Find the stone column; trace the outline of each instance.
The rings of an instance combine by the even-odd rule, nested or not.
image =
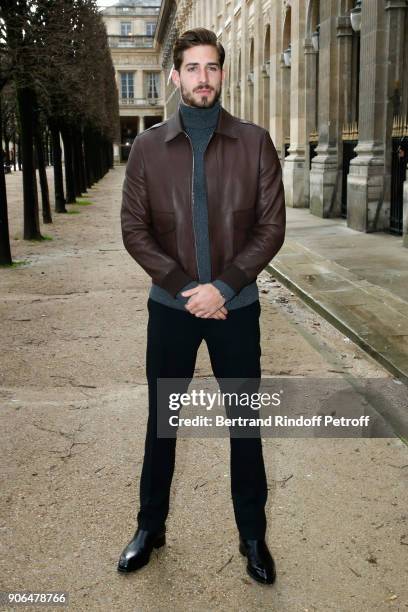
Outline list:
[[[338,159],[337,152],[338,124],[338,99],[336,91],[338,84],[337,16],[338,2],[334,0],[326,0],[320,3],[319,68],[318,78],[319,82],[318,123],[317,127],[319,135],[318,145],[316,151],[317,155],[313,158],[310,174],[310,212],[321,217],[329,217],[333,215],[333,209],[336,196]]]
[[[354,73],[353,54],[358,52],[356,48],[353,52],[353,31],[351,25],[350,14],[345,14],[338,17],[337,22],[338,49],[339,55],[339,69],[337,94],[338,100],[338,148],[339,162],[337,172],[337,187],[333,203],[332,216],[340,216],[342,205],[343,167],[344,159],[343,150],[343,126],[346,125],[348,130],[351,124],[358,124],[358,109],[356,103],[356,99],[359,93],[359,85],[357,75]],[[354,34],[357,39],[358,34]]]
[[[234,114],[234,84],[233,77],[235,73],[236,50],[234,21],[232,15],[232,6],[230,2],[228,5],[225,5],[223,17],[224,23],[228,23],[224,30],[225,34],[225,42],[224,46],[226,53],[226,58],[224,68],[227,72],[223,93],[224,94],[225,106],[230,113]]]
[[[317,83],[317,52],[315,51],[310,37],[307,37],[304,42],[305,87],[305,153],[304,176],[303,182],[304,184],[304,203],[307,208],[310,204],[310,148],[309,143],[311,132],[317,132],[317,119],[316,115],[317,103],[317,93],[316,89]]]
[[[254,93],[253,115],[252,122],[262,125],[263,121],[262,112],[263,108],[262,101],[262,74],[261,74],[263,54],[263,39],[262,16],[262,5],[261,0],[253,0],[254,8],[253,22],[254,42],[254,88],[253,95]]]
[[[387,136],[385,143],[384,202],[391,202],[392,158],[392,136],[394,116],[406,116],[408,104],[408,88],[407,67],[404,63],[404,55],[407,51],[407,36],[406,27],[408,16],[408,0],[386,0],[385,4],[386,56],[388,60],[385,68],[387,72],[386,82],[387,88],[385,100],[386,108],[386,127],[385,132]],[[403,188],[403,245],[408,246],[407,228],[408,220],[408,188],[407,184],[408,176],[407,172]],[[389,227],[389,215],[384,221],[385,225]]]
[[[283,52],[280,57],[281,91],[281,104],[280,108],[281,116],[282,142],[282,159],[284,163],[286,162],[285,151],[285,145],[290,143],[290,99],[291,95],[290,88],[290,72],[291,68],[285,64]]]
[[[142,116],[139,116],[139,133],[143,132],[145,129],[145,119],[144,115],[140,115]]]
[[[114,154],[114,161],[115,163],[119,163],[120,161],[120,147],[118,143],[114,143],[113,148]]]
[[[195,26],[198,27],[203,27],[204,25],[203,10],[203,3],[199,2],[199,0],[194,0],[196,8],[196,19]]]
[[[269,75],[270,67],[270,63],[268,64],[265,60],[265,67],[262,63],[261,68],[261,77],[260,75],[261,84],[260,89],[262,98],[261,103],[260,119],[259,123],[265,128],[269,131],[270,129],[270,79]]]
[[[389,222],[390,206],[384,199],[384,142],[386,107],[385,95],[387,70],[386,66],[388,59],[385,55],[385,13],[383,0],[363,1],[361,19],[359,122],[359,142],[355,149],[357,156],[351,161],[347,184],[347,224],[354,229],[367,232],[386,228]]]
[[[304,197],[305,146],[305,70],[303,46],[303,37],[305,29],[305,3],[301,0],[292,0],[291,7],[291,57],[290,80],[290,141],[289,154],[285,159],[283,178],[285,189],[285,197],[287,206],[296,207],[303,207],[307,204]]]
[[[136,70],[135,72],[134,81],[135,79],[134,86],[134,96],[135,98],[139,98],[141,99],[145,97],[144,85],[144,81],[143,77],[144,75],[143,70]]]
[[[271,136],[282,163],[283,161],[283,152],[282,115],[282,80],[281,75],[282,71],[281,62],[282,38],[282,13],[280,5],[276,2],[273,2],[270,10],[271,38],[270,75],[269,81],[270,83],[270,119],[269,128]]]
[[[256,69],[256,59],[254,25],[254,4],[252,2],[246,5],[246,26],[244,32],[245,39],[247,43],[246,50],[245,92],[245,97],[244,116],[246,120],[254,121],[254,105],[255,101],[254,90],[254,77]]]
[[[231,56],[230,73],[230,86],[231,114],[235,116],[239,116],[238,108],[236,103],[237,79],[236,81],[238,59],[239,49],[239,42],[237,39],[237,20],[236,16],[234,12],[234,6],[232,3],[231,8],[231,45],[230,52]]]
[[[211,29],[215,32],[217,32],[217,0],[207,0],[211,5]]]
[[[248,104],[248,96],[247,77],[249,70],[249,60],[248,31],[248,13],[247,2],[244,0],[241,5],[241,91],[241,116],[247,119],[246,115]]]

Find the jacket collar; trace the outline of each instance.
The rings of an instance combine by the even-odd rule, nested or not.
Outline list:
[[[220,109],[217,125],[214,131],[218,133],[235,139],[238,138],[238,133],[236,129],[236,119],[222,107]],[[165,142],[169,142],[184,131],[180,116],[179,105],[177,111],[167,120],[167,134],[165,138]]]

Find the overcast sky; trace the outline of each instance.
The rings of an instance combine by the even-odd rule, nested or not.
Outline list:
[[[107,6],[111,6],[111,5],[115,4],[116,0],[97,0],[97,2],[98,6],[103,8]]]

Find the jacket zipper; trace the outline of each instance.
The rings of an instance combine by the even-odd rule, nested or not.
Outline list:
[[[209,244],[210,266],[210,283],[213,276],[213,263],[211,255],[211,251],[210,228],[210,213],[208,193],[207,177],[205,173],[205,185],[207,198],[207,202],[208,236]],[[214,129],[210,137],[203,155],[203,160],[204,168],[205,170],[205,157],[209,146],[214,135]]]
[[[195,255],[197,271],[198,283],[200,280],[199,267],[198,263],[197,250],[197,239],[195,230],[194,217],[194,152],[191,140],[187,133],[185,131],[184,133],[189,141],[192,154],[192,168],[191,191],[191,197],[192,207],[191,212],[193,232],[195,245]]]

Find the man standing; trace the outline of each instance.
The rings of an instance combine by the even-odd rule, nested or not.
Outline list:
[[[213,371],[217,379],[229,378],[260,379],[260,306],[256,278],[282,246],[285,232],[285,207],[281,168],[277,153],[267,130],[231,115],[220,105],[225,53],[215,34],[201,27],[184,33],[174,44],[172,81],[180,89],[181,101],[176,113],[166,121],[143,132],[134,141],[126,169],[121,215],[123,241],[127,250],[153,280],[148,302],[149,313],[146,366],[149,394],[149,414],[140,487],[140,507],[137,517],[138,529],[119,559],[118,570],[125,572],[136,570],[148,563],[152,549],[165,545],[165,522],[168,514],[170,489],[174,469],[176,438],[158,438],[157,433],[157,378],[192,379],[197,352],[203,339],[207,345]],[[276,579],[275,565],[265,541],[267,484],[260,438],[231,437],[231,492],[235,517],[239,533],[239,550],[247,559],[247,571],[257,581],[270,584]]]

